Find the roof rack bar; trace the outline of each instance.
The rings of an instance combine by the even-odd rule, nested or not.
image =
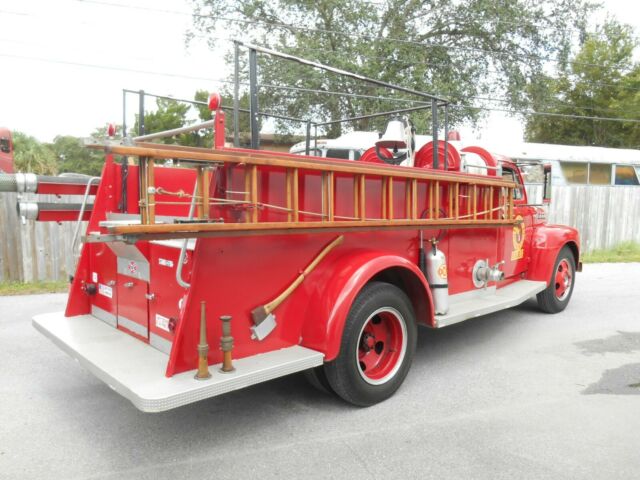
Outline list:
[[[273,56],[282,58],[302,64],[317,68],[351,78],[353,78],[364,82],[407,93],[428,99],[442,102],[449,103],[447,99],[439,97],[415,90],[374,79],[365,76],[312,61],[291,55],[255,45],[237,39],[233,39],[234,43],[241,45],[251,50],[268,54]]]
[[[383,112],[374,114],[370,114],[358,116],[336,120],[318,123],[315,125],[321,126],[325,126],[340,123],[360,120],[398,114],[402,113],[406,113],[415,111],[427,109],[431,108],[431,104],[425,104],[420,106]]]

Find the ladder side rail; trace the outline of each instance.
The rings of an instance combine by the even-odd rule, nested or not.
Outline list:
[[[333,162],[304,159],[297,159],[272,155],[253,156],[239,155],[230,155],[222,151],[203,149],[186,154],[166,148],[160,149],[112,145],[105,148],[115,155],[142,156],[167,159],[181,159],[186,163],[191,162],[196,163],[201,162],[239,164],[253,164],[266,166],[299,168],[305,170],[328,171],[375,176],[382,176],[391,175],[398,177],[446,181],[460,181],[464,183],[475,183],[482,185],[509,186],[515,184],[506,180],[494,178],[468,178],[466,174],[452,172],[432,171],[407,167],[400,167],[375,164],[366,164],[358,162],[337,161]],[[94,148],[104,148],[100,146]]]

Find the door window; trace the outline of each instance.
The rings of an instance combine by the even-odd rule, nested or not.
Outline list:
[[[4,153],[10,153],[11,151],[11,146],[9,138],[3,137],[4,138],[0,138],[0,151]]]
[[[513,191],[513,196],[514,200],[519,200],[523,198],[522,187],[519,176],[512,170],[508,168],[503,167],[502,171],[502,175],[503,179],[504,179],[515,183],[519,185]]]

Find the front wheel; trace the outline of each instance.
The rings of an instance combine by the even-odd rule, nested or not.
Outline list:
[[[389,398],[399,387],[408,373],[416,347],[417,331],[414,312],[410,301],[404,292],[394,285],[381,282],[371,282],[365,286],[354,301],[346,321],[339,356],[325,365],[326,377],[334,392],[346,401],[359,406],[369,406]]]
[[[551,279],[548,287],[537,295],[538,305],[544,312],[551,313],[557,313],[563,311],[568,304],[571,297],[574,285],[575,275],[575,260],[572,251],[566,246],[562,248],[557,257]]]

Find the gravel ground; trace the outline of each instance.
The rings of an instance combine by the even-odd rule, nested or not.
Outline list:
[[[555,315],[540,314],[532,300],[519,307],[438,330],[421,329],[414,365],[402,388],[388,402],[366,409],[354,408],[307,385],[302,375],[291,376],[164,413],[144,414],[76,364],[29,325],[33,314],[64,309],[65,296],[55,294],[0,298],[0,478],[57,479],[110,478],[116,479],[249,478],[346,478],[350,479],[433,478],[524,479],[597,478],[640,479],[640,264],[588,264],[578,278],[571,304],[565,312]]]

